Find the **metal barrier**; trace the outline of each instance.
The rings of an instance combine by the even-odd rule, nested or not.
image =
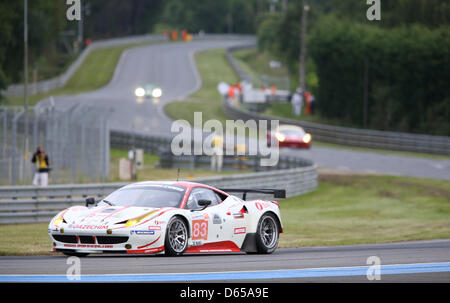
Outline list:
[[[85,204],[85,198],[89,196],[94,197],[98,200],[128,183],[107,183],[105,184],[69,185],[53,185],[46,187],[23,186],[7,187],[0,187],[0,224],[29,223],[47,222],[60,211],[64,209],[72,206]],[[313,191],[317,186],[317,169],[315,165],[311,165],[306,167],[244,174],[203,178],[197,178],[192,181],[210,185],[219,188],[231,187],[238,188],[244,186],[258,188],[279,188],[286,189],[287,198]],[[259,194],[248,194],[248,199],[265,198],[270,199],[269,197]]]
[[[159,156],[159,165],[164,168],[180,168],[184,169],[209,168],[211,163],[211,157],[204,155],[183,155],[177,156],[173,155],[170,148],[172,138],[130,133],[125,131],[111,130],[110,135],[110,141],[111,147],[119,149],[129,149],[133,147],[142,149],[147,153],[155,154]],[[273,166],[260,166],[260,160],[263,158],[259,155],[251,155],[247,154],[241,155],[227,155],[224,150],[223,159],[223,170],[243,170],[252,169],[256,171],[271,170],[311,166],[314,163],[309,160],[297,157],[280,156],[277,165]],[[191,145],[193,148],[194,144],[192,141]]]
[[[311,133],[314,139],[319,141],[351,146],[380,149],[414,152],[418,152],[445,155],[450,155],[450,137],[385,131],[361,129],[326,125],[317,123],[288,119],[260,114],[255,112],[248,111],[224,101],[224,109],[226,114],[233,119],[252,120],[271,120],[276,119],[280,121],[280,124],[289,124],[298,125],[304,128],[307,132]],[[242,70],[236,60],[232,55],[232,51],[243,48],[229,48],[226,56],[229,62],[242,81],[250,81],[251,78]]]

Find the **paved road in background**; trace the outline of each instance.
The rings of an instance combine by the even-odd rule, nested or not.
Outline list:
[[[163,108],[168,102],[182,99],[200,88],[201,80],[198,74],[193,56],[194,53],[199,51],[218,48],[225,48],[235,45],[248,44],[251,40],[245,40],[205,41],[166,43],[138,47],[125,50],[116,68],[113,78],[109,84],[95,91],[71,96],[58,96],[54,98],[56,108],[65,109],[77,104],[83,105],[98,106],[110,112],[110,128],[116,130],[135,131],[141,133],[165,136],[170,133],[171,120],[165,114]],[[143,99],[135,98],[134,91],[139,85],[156,84],[162,88],[163,95],[159,100]],[[40,102],[39,106],[48,106],[51,102],[47,99]]]
[[[363,151],[357,151],[348,149],[317,147],[313,146],[310,150],[304,150],[282,149],[281,154],[294,156],[294,155],[313,160],[319,167],[344,172],[355,172],[373,174],[381,174],[399,176],[406,176],[450,180],[450,161],[437,159],[405,156],[387,153]]]

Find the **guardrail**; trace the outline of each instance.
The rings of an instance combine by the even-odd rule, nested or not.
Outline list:
[[[95,197],[97,201],[117,189],[129,183],[107,183],[103,184],[52,185],[47,187],[24,186],[6,187],[0,187],[0,224],[29,223],[47,222],[60,211],[66,208],[77,205],[84,205],[86,197],[90,196]],[[286,189],[286,196],[290,197],[306,193],[315,189],[318,183],[317,178],[317,169],[315,165],[305,167],[271,171],[204,178],[197,178],[192,181],[210,185],[219,188],[231,187],[236,188],[242,187],[244,183],[246,187],[263,188],[279,188]],[[259,194],[248,194],[248,199],[265,198],[269,197]]]
[[[444,155],[450,155],[450,137],[408,133],[351,128],[347,127],[333,126],[310,122],[302,121],[270,116],[246,110],[227,102],[224,102],[224,108],[227,115],[234,119],[251,120],[269,120],[278,119],[281,124],[291,124],[303,127],[307,132],[311,133],[315,140],[332,143],[359,147],[425,153]],[[232,55],[232,51],[236,50],[241,48],[229,48],[226,56],[229,62],[239,76],[244,81],[248,81],[250,78],[240,67],[235,59]]]
[[[383,131],[358,129],[320,124],[289,119],[279,118],[245,110],[225,101],[224,106],[225,113],[230,117],[234,119],[251,120],[259,121],[260,120],[269,120],[278,119],[281,124],[288,124],[297,125],[303,127],[305,131],[311,133],[314,139],[319,141],[351,146],[360,147],[391,150],[426,153],[444,155],[450,155],[450,138],[448,137],[425,135]]]
[[[140,134],[133,134],[125,131],[111,130],[110,135],[110,141],[111,147],[121,149],[129,149],[133,147],[142,149],[147,153],[157,154],[160,158],[159,162],[161,167],[166,168],[172,168],[177,167],[185,169],[204,168],[210,168],[211,157],[204,155],[183,155],[177,156],[173,155],[170,149],[171,142],[171,138]],[[290,168],[305,167],[313,165],[312,161],[298,157],[280,156],[277,165],[271,166],[260,166],[260,161],[262,157],[258,155],[227,155],[224,150],[223,161],[223,170],[233,170],[252,169],[256,171],[276,170]],[[193,141],[190,146],[194,146]]]

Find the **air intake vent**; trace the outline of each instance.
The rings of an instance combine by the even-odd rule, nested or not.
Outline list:
[[[128,241],[129,237],[125,236],[97,236],[97,240],[98,244],[115,244],[124,243]]]
[[[53,238],[57,241],[65,243],[77,243],[77,237],[74,235],[53,235]]]
[[[80,242],[80,243],[85,244],[95,244],[95,240],[93,236],[79,236]]]

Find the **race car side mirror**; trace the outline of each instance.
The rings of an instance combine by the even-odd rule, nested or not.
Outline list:
[[[199,209],[193,209],[190,211],[201,211],[207,208],[212,202],[211,200],[201,199],[197,201],[197,204],[203,208]]]
[[[209,206],[212,202],[210,200],[202,199],[200,200],[198,200],[198,205],[201,206]]]
[[[89,207],[89,205],[95,205],[96,201],[95,203],[95,198],[91,197],[87,197],[85,201],[86,201],[86,205],[84,206]]]

